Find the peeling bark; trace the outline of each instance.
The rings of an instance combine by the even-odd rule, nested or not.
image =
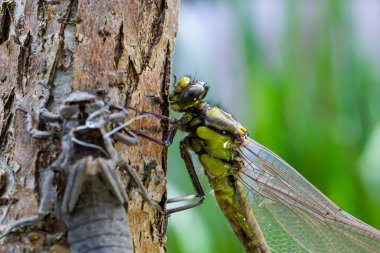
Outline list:
[[[0,5],[0,217],[1,231],[9,223],[22,218],[36,214],[39,202],[41,177],[60,152],[60,140],[39,141],[32,139],[26,131],[24,109],[36,115],[42,99],[47,97],[49,110],[57,112],[58,107],[64,98],[73,91],[80,90],[112,99],[117,104],[168,115],[168,94],[175,35],[177,30],[178,0],[165,0],[147,1],[135,0],[91,1],[77,0],[65,1],[21,0],[17,1],[3,0]],[[56,201],[50,214],[41,224],[13,233],[0,244],[0,252],[68,252],[65,230],[59,216],[60,203]],[[139,174],[155,201],[163,206],[166,201],[166,160],[167,150],[149,141],[141,140],[139,146],[126,149],[122,145],[116,144],[117,149]],[[136,188],[129,184],[124,177],[131,200],[128,207],[129,224],[136,252],[165,252],[164,240],[161,236],[163,219],[160,215],[143,201]],[[148,129],[149,133],[157,138],[165,138],[168,127],[165,122],[152,124],[150,120],[140,120],[132,126],[136,129]],[[56,191],[53,195],[60,201],[64,188],[64,182],[58,178],[55,183]],[[33,122],[41,129],[47,129],[45,125],[39,122]]]

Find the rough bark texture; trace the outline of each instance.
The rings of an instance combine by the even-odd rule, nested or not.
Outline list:
[[[56,112],[60,103],[71,91],[82,90],[101,96],[109,97],[117,104],[124,106],[132,106],[139,109],[168,115],[168,103],[167,98],[171,72],[171,63],[177,26],[179,0],[114,0],[110,1],[94,0],[16,0],[2,0],[0,7],[0,214],[1,231],[9,222],[36,214],[39,202],[41,176],[60,151],[60,142],[56,140],[40,141],[32,139],[26,131],[24,118],[26,113],[16,108],[21,107],[35,114],[43,97],[49,96],[48,109]],[[121,145],[116,147],[139,174],[155,201],[164,206],[166,199],[166,149],[146,140],[141,140],[139,146],[127,149]],[[58,233],[64,229],[59,219],[59,203],[55,203],[53,211],[40,226],[35,226],[20,233],[15,233],[6,239],[0,247],[0,252],[39,252],[43,251],[68,252],[65,236]],[[128,183],[131,199],[128,210],[130,228],[136,252],[165,252],[161,234],[163,217],[144,202],[136,189]],[[132,126],[137,129],[142,129],[158,138],[165,138],[167,127],[165,122],[151,124],[152,120],[140,120]],[[64,184],[57,182],[56,189],[57,199],[61,198]],[[41,129],[47,128],[43,123],[33,122]]]

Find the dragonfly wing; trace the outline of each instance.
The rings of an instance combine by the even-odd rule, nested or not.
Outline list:
[[[243,161],[242,167],[238,174],[238,179],[244,184],[257,220],[269,246],[276,252],[380,252],[380,232],[343,211],[324,195],[288,164],[268,149],[249,138],[238,148]]]

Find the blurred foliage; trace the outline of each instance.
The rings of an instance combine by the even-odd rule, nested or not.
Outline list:
[[[345,1],[321,1],[318,12],[319,17],[311,27],[305,27],[304,18],[295,1],[284,1],[285,24],[281,37],[279,62],[275,65],[269,61],[258,40],[252,22],[250,10],[244,1],[227,2],[234,17],[233,34],[236,42],[234,52],[239,56],[249,98],[245,105],[249,117],[242,120],[251,133],[251,137],[268,147],[287,161],[319,189],[343,209],[360,219],[379,229],[380,198],[372,192],[361,172],[360,165],[365,152],[372,134],[379,123],[380,107],[380,87],[374,64],[362,55],[352,29],[352,17],[348,14]],[[219,252],[244,252],[219,210],[215,201],[210,193],[202,206],[173,216],[170,220],[168,234],[168,252]],[[177,139],[170,150],[169,165],[169,190],[170,196],[193,193],[184,165],[180,157]],[[211,192],[201,166],[197,164],[198,172],[207,193]],[[371,144],[372,159],[380,150],[379,145]],[[189,59],[177,59],[176,65]],[[377,162],[376,174],[380,173],[380,166]]]

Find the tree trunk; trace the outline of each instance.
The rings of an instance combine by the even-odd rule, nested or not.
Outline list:
[[[55,140],[43,141],[32,139],[26,131],[24,109],[36,116],[41,100],[48,97],[48,110],[57,112],[58,107],[65,97],[73,91],[79,90],[110,98],[118,105],[134,107],[138,109],[168,115],[168,92],[171,74],[171,64],[177,25],[179,0],[119,0],[107,1],[93,0],[89,1],[79,0],[2,0],[0,8],[0,185],[0,231],[13,221],[36,214],[39,205],[41,176],[60,152],[60,142]],[[64,229],[59,216],[59,203],[55,203],[50,214],[40,226],[24,229],[5,238],[0,247],[0,252],[69,252],[65,234],[60,234]],[[117,149],[140,175],[154,201],[164,206],[166,199],[166,161],[167,149],[145,140],[140,140],[139,146],[131,148],[117,145]],[[136,188],[128,186],[130,199],[128,207],[128,218],[134,246],[136,252],[165,252],[162,235],[163,217],[155,210],[143,201]],[[168,123],[145,119],[133,124],[134,128],[143,130],[157,138],[166,138]],[[64,185],[56,184],[57,200],[61,199]],[[40,122],[33,122],[42,130],[47,127]]]

